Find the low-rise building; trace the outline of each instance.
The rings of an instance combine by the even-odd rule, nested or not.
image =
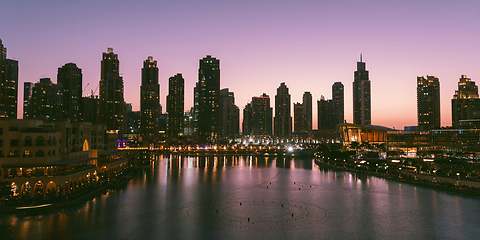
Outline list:
[[[6,119],[0,121],[0,181],[10,183],[13,196],[28,197],[40,197],[66,195],[96,183],[127,167],[127,160],[123,153],[117,153],[117,134],[113,132],[107,132],[105,125],[101,125],[83,122],[78,123],[62,122],[46,122],[42,120]],[[102,164],[110,158],[118,159],[114,161],[110,160],[109,164]],[[118,160],[123,157],[126,160]]]

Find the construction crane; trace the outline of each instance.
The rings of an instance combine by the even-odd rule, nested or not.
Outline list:
[[[97,86],[95,90],[96,91],[92,91],[92,95],[94,95],[98,89],[99,85],[98,83]]]
[[[89,83],[87,83],[86,87],[82,90],[82,94],[80,95],[83,95],[83,93],[85,90],[89,85]]]

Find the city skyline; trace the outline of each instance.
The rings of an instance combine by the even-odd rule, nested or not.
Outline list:
[[[27,8],[17,3],[6,3],[0,11],[1,38],[10,58],[19,61],[19,88],[18,99],[23,99],[23,82],[37,82],[43,75],[56,83],[57,68],[73,61],[83,72],[83,87],[87,93],[96,88],[100,79],[100,55],[110,45],[118,54],[125,86],[125,101],[133,104],[133,110],[140,110],[141,62],[149,55],[157,57],[160,71],[161,104],[165,112],[168,81],[169,77],[181,71],[185,80],[185,110],[193,106],[193,88],[197,80],[198,59],[210,54],[222,61],[221,89],[228,88],[235,93],[237,106],[244,106],[255,94],[264,92],[271,96],[275,96],[275,88],[283,81],[289,86],[292,102],[301,102],[303,92],[310,91],[315,102],[322,95],[329,99],[331,83],[342,82],[345,86],[345,121],[352,122],[352,89],[353,73],[360,52],[368,66],[372,88],[372,124],[398,128],[416,124],[416,77],[428,74],[439,78],[441,85],[441,126],[451,126],[451,99],[457,89],[458,77],[466,75],[474,81],[480,81],[479,56],[480,50],[476,44],[480,38],[478,28],[480,3],[472,1],[457,2],[435,1],[435,5],[410,1],[375,5],[370,1],[360,3],[340,1],[336,3],[303,2],[296,5],[280,1],[273,10],[268,3],[255,3],[253,10],[243,4],[206,2],[202,5],[184,2],[180,16],[186,18],[176,23],[167,20],[173,9],[181,9],[174,3],[135,8],[130,16],[112,26],[102,22],[96,13],[105,9],[129,16],[128,3],[119,3],[113,6],[103,3],[90,4],[66,3],[60,5],[33,3]],[[170,39],[158,34],[151,38],[162,40],[155,44],[143,44],[136,28],[146,17],[158,21],[158,32],[167,32]],[[195,29],[199,14],[187,15],[197,10],[210,13],[212,7],[220,11],[204,16],[205,21],[224,20],[208,40],[196,38],[201,29]],[[13,24],[7,24],[7,20],[27,13],[26,18]],[[313,129],[317,129],[316,110],[313,106]],[[166,14],[161,17],[154,13],[155,6]],[[58,23],[55,17],[65,17],[65,23]],[[345,16],[342,20],[331,20],[338,14]],[[18,103],[18,117],[22,116],[22,107]],[[252,84],[256,84],[254,94],[250,93]],[[355,14],[357,8],[362,10],[362,15]],[[355,23],[360,17],[362,28]],[[83,15],[95,15],[87,20]],[[248,14],[252,19],[243,19]],[[113,34],[102,34],[109,31]]]

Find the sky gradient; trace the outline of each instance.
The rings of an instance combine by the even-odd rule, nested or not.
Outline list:
[[[164,113],[168,91],[168,78],[181,72],[185,80],[185,111],[193,105],[193,88],[198,79],[199,59],[209,55],[220,59],[221,87],[233,91],[242,116],[244,106],[255,96],[268,93],[273,107],[277,87],[283,82],[290,88],[293,115],[293,103],[302,101],[303,92],[310,91],[313,96],[313,129],[317,127],[317,101],[322,95],[331,99],[331,85],[338,80],[345,85],[345,120],[352,123],[352,88],[353,76],[360,53],[370,73],[372,109],[372,124],[402,129],[406,126],[416,125],[416,76],[436,75],[440,80],[441,126],[451,126],[451,101],[461,75],[466,75],[480,85],[480,0],[392,1],[388,0],[368,1],[181,1],[1,1],[0,6],[0,38],[7,49],[7,58],[19,60],[19,119],[22,115],[23,82],[36,82],[42,77],[49,77],[56,83],[57,68],[72,61],[82,68],[84,95],[96,89],[100,78],[100,63],[102,54],[109,46],[118,54],[125,87],[125,101],[132,103],[134,111],[140,108],[141,63],[151,54],[157,62],[160,70],[160,98]]]

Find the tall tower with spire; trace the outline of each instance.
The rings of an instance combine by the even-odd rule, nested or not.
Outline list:
[[[353,93],[353,118],[354,124],[365,125],[371,125],[371,86],[369,78],[369,73],[366,69],[366,63],[363,62],[361,53],[360,58],[360,62],[357,62],[357,71],[354,72]]]

